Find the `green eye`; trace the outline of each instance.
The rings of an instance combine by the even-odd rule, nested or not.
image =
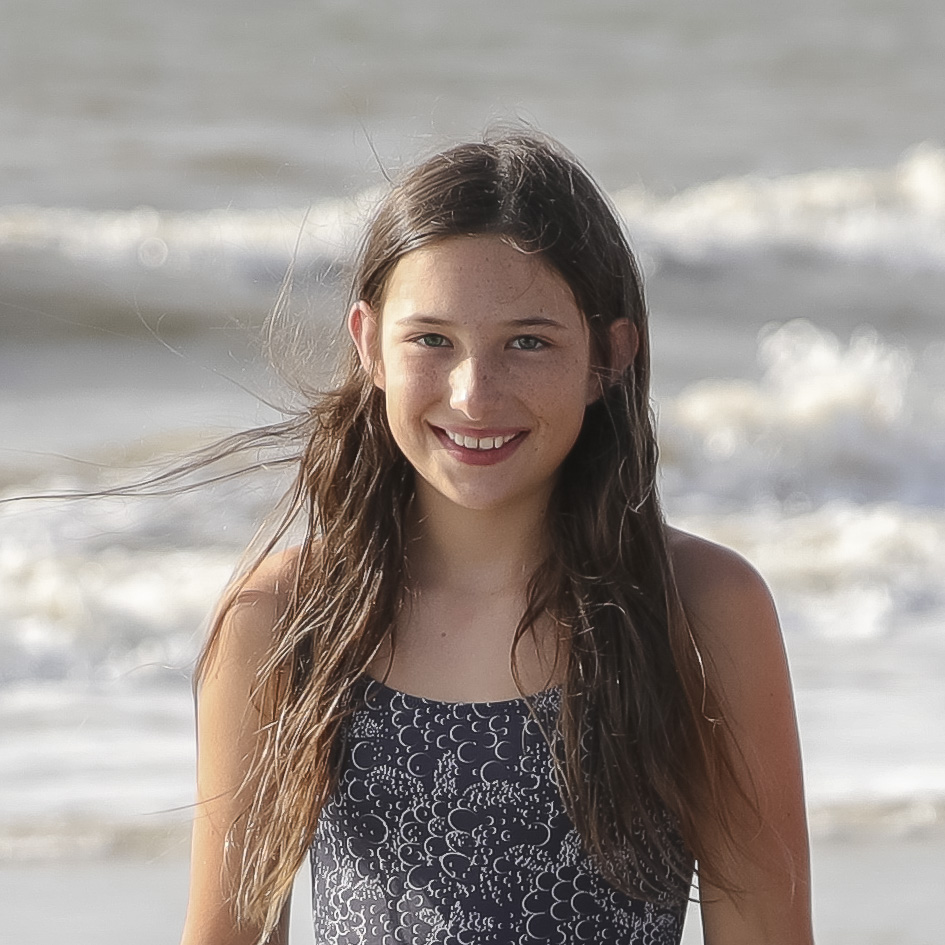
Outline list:
[[[440,334],[431,333],[421,336],[416,339],[417,343],[425,347],[436,348],[448,346],[448,340]]]

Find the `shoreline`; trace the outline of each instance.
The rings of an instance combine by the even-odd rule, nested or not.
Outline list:
[[[156,853],[135,855],[129,851],[112,857],[0,862],[0,912],[3,916],[4,940],[45,945],[115,945],[133,940],[137,945],[164,945],[178,941],[186,907],[188,868],[185,846],[175,843]],[[939,945],[943,920],[937,902],[945,882],[945,831],[935,829],[902,834],[876,832],[814,838],[812,850],[815,934],[818,945]],[[304,868],[296,883],[290,945],[312,945],[312,934],[305,903],[309,896],[309,876]],[[697,914],[690,912],[682,945],[697,945],[702,939]]]

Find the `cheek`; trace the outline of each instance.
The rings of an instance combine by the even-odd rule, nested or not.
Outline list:
[[[587,408],[587,401],[584,395],[586,391],[585,384],[571,391],[572,396],[564,400],[558,401],[556,421],[560,447],[565,453],[569,452],[579,438],[583,426]]]
[[[395,365],[387,371],[386,401],[388,417],[393,428],[395,423],[402,425],[414,419],[436,399],[439,381],[434,371],[413,365]]]
[[[548,420],[557,420],[564,428],[568,428],[576,423],[580,427],[588,401],[588,393],[593,385],[589,378],[589,373],[578,369],[562,370],[548,378],[544,378],[540,389],[536,388],[530,399],[533,403],[540,405],[539,409],[548,416]]]

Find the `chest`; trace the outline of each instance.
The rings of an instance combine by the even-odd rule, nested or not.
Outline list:
[[[517,628],[525,610],[525,600],[517,596],[486,592],[459,595],[433,591],[411,601],[382,649],[369,668],[369,674],[380,679],[384,677],[393,688],[430,698],[460,702],[491,701],[516,698],[520,695],[512,670],[512,652]],[[561,684],[565,670],[564,649],[557,647],[559,633],[553,621],[544,617],[524,634],[515,650],[515,661],[522,690],[527,694]]]

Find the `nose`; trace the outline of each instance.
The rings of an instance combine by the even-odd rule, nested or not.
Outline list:
[[[497,379],[494,372],[483,358],[469,357],[457,364],[450,373],[450,406],[454,409],[460,411],[473,420],[485,419],[497,396]]]

